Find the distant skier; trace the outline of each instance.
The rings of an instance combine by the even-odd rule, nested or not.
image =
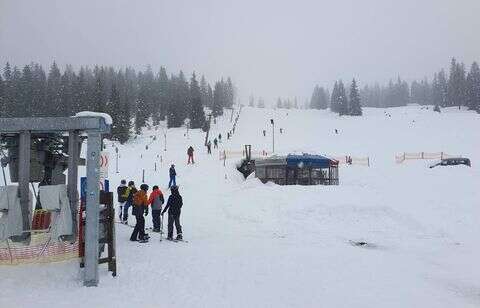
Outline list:
[[[161,217],[162,206],[164,203],[164,199],[163,195],[161,191],[157,185],[156,185],[154,186],[153,187],[152,192],[149,197],[148,203],[150,204],[152,210],[152,214],[153,232],[160,232]]]
[[[142,184],[139,191],[136,192],[133,199],[133,209],[132,213],[136,218],[136,224],[129,241],[138,241],[142,243],[148,242],[149,237],[145,232],[145,220],[144,215],[147,216],[148,214],[148,203],[147,192],[149,188],[147,184]]]
[[[122,179],[121,182],[120,186],[117,187],[117,199],[119,206],[119,220],[122,221],[123,213],[123,208],[127,200],[127,196],[126,198],[124,195],[127,189],[126,180]]]
[[[283,128],[280,128],[280,134],[284,133],[283,132]]]
[[[176,165],[172,164],[169,170],[169,176],[170,178],[168,186],[170,188],[172,186],[176,186],[176,173],[175,166]]]
[[[168,209],[168,233],[167,240],[173,240],[173,225],[175,224],[176,233],[177,235],[176,240],[183,240],[182,229],[180,222],[180,218],[181,210],[183,203],[182,197],[179,193],[177,186],[171,186],[171,194],[168,199],[168,201],[165,207],[162,212],[162,216]]]
[[[192,146],[190,146],[187,150],[188,160],[187,164],[193,163],[192,164],[196,163],[194,161],[193,153],[194,155],[194,150]]]
[[[222,136],[220,133],[218,136],[218,140],[220,144],[222,141],[221,142]]]
[[[128,224],[128,210],[133,204],[133,198],[137,190],[133,181],[129,181],[128,186],[123,195],[126,199],[126,200],[123,211],[123,215],[122,219],[124,224]]]
[[[207,153],[210,154],[211,154],[211,141],[209,140],[207,144]]]
[[[230,138],[230,133],[228,131],[227,136],[227,140],[231,139]]]
[[[263,130],[263,135],[265,138],[266,134],[266,130]]]
[[[336,128],[335,130],[335,134],[338,134],[338,130]]]
[[[214,149],[218,148],[218,141],[216,137],[214,140]]]

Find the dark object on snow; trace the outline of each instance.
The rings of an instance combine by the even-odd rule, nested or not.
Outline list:
[[[443,166],[462,165],[466,165],[470,167],[471,167],[471,163],[469,158],[447,158],[443,159],[439,162],[429,166],[429,168],[433,168],[437,166]]]
[[[441,111],[440,107],[437,105],[436,105],[433,110],[435,112],[439,112],[440,114]]]
[[[194,158],[193,156],[194,150],[192,146],[190,146],[187,150],[188,160],[188,164],[193,163],[194,163]]]
[[[372,249],[375,248],[380,248],[375,244],[363,241],[357,241],[349,240],[349,243],[353,246],[357,247],[368,248]]]
[[[277,184],[282,185],[339,185],[338,172],[338,161],[324,156],[307,154],[299,155],[290,155],[286,156],[275,156],[265,159],[259,159],[255,160],[255,175],[264,183],[271,181]]]
[[[245,159],[242,160],[241,164],[237,166],[237,170],[243,174],[246,179],[251,173],[255,172],[255,162],[251,157],[251,145],[245,145],[245,152],[244,150]]]

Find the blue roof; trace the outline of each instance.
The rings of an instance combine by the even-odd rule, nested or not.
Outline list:
[[[310,154],[296,155],[289,154],[286,159],[287,163],[287,166],[297,166],[302,165],[306,167],[327,168],[336,163],[336,161],[321,155],[314,155]]]

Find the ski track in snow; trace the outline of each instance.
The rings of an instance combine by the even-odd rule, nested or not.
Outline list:
[[[440,114],[414,106],[388,109],[391,118],[386,117],[383,109],[364,108],[365,116],[357,118],[340,118],[326,111],[278,110],[244,108],[232,139],[227,141],[226,134],[231,127],[229,111],[212,128],[212,139],[220,133],[224,139],[219,148],[241,152],[243,144],[251,144],[254,151],[271,150],[270,118],[274,117],[277,130],[275,134],[277,153],[305,152],[335,155],[370,156],[372,167],[340,166],[340,186],[280,186],[260,183],[256,178],[244,180],[235,169],[236,159],[228,159],[225,168],[216,150],[209,156],[203,146],[204,134],[197,130],[173,129],[167,131],[167,152],[164,151],[163,129],[145,131],[140,137],[120,147],[119,174],[115,173],[114,151],[111,142],[106,143],[111,154],[110,178],[113,189],[122,178],[140,183],[143,169],[149,186],[159,185],[167,197],[168,167],[175,162],[178,175],[177,183],[183,196],[182,225],[187,243],[160,242],[158,234],[152,232],[149,244],[128,242],[132,228],[116,224],[118,264],[118,276],[112,279],[104,265],[100,265],[100,283],[98,288],[82,288],[82,274],[77,261],[0,268],[0,307],[296,307],[478,307],[480,303],[479,233],[480,131],[478,114],[447,108]],[[462,167],[428,169],[428,161],[408,161],[400,165],[395,164],[395,154],[422,151],[463,155],[472,158],[472,168]],[[190,145],[195,147],[195,165],[187,165],[186,148]],[[351,241],[365,241],[369,246],[352,246]],[[151,227],[151,216],[147,216],[146,226]],[[156,134],[157,141],[149,139]],[[262,129],[268,132],[263,138]]]

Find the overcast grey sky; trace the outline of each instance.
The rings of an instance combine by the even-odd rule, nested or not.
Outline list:
[[[361,85],[375,81],[385,82],[398,74],[408,80],[430,76],[441,67],[448,68],[450,57],[455,56],[469,65],[473,60],[480,60],[480,0],[352,0],[324,1],[198,0],[184,1],[180,0],[134,1],[105,0],[97,1],[0,0],[0,60],[3,66],[7,60],[19,66],[34,61],[47,67],[54,59],[62,68],[66,64],[82,65],[101,64],[119,66],[130,65],[141,69],[150,63],[156,71],[163,64],[170,73],[183,69],[188,76],[193,70],[203,73],[211,80],[230,75],[238,87],[244,103],[250,93],[272,99],[279,96],[309,97],[315,84],[331,87],[334,80],[340,78],[348,81],[355,76]]]

